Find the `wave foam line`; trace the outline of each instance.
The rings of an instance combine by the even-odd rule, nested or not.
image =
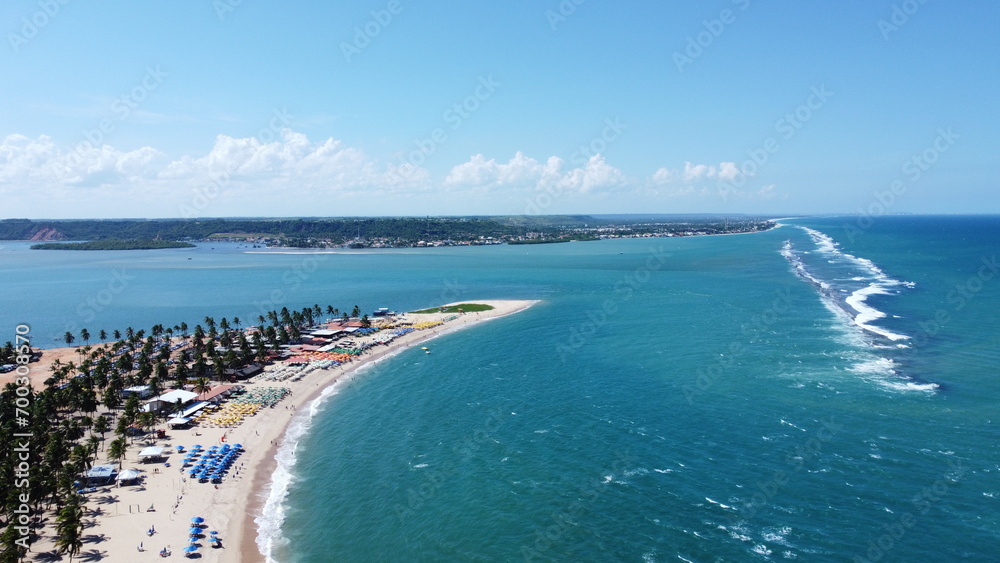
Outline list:
[[[812,239],[817,245],[817,251],[834,258],[854,264],[869,274],[874,279],[865,287],[854,291],[844,301],[854,312],[849,312],[853,323],[861,329],[893,341],[908,340],[909,336],[893,332],[881,327],[875,326],[870,323],[887,316],[886,314],[871,306],[866,301],[870,295],[892,295],[890,288],[901,286],[914,287],[913,283],[893,279],[869,259],[845,253],[838,248],[839,244],[826,234],[804,226],[800,226]],[[807,271],[799,258],[798,262],[808,279],[815,280]],[[790,242],[786,242],[787,252],[783,249],[782,255],[792,254]],[[799,267],[793,262],[793,266],[798,271]],[[825,284],[824,289],[828,289],[830,284]],[[816,279],[816,283],[824,284]]]
[[[284,504],[289,490],[295,479],[293,470],[297,460],[296,453],[300,439],[308,433],[323,402],[332,395],[338,393],[341,386],[338,382],[324,389],[317,398],[311,401],[305,415],[292,422],[287,430],[281,446],[275,455],[277,464],[270,481],[270,492],[264,504],[261,515],[254,520],[258,530],[256,541],[260,553],[265,554],[267,563],[275,563],[274,553],[277,548],[287,545],[289,541],[282,534],[281,530],[286,516]]]

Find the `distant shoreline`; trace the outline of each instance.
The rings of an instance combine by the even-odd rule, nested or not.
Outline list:
[[[30,250],[62,250],[87,251],[147,250],[186,248],[193,248],[197,246],[187,242],[164,240],[111,239],[100,239],[83,242],[48,242],[31,245]]]

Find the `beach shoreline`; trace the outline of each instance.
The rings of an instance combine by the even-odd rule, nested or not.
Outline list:
[[[519,312],[537,303],[537,301],[488,301],[474,300],[470,302],[490,304],[495,309],[481,313],[466,313],[437,330],[430,330],[411,333],[369,356],[343,367],[335,368],[322,376],[322,380],[315,380],[314,388],[291,398],[294,414],[281,426],[272,428],[261,444],[266,448],[257,462],[252,464],[250,486],[245,488],[246,509],[239,518],[235,519],[227,532],[232,545],[239,545],[239,549],[224,554],[220,561],[224,563],[236,563],[248,561],[267,561],[259,543],[260,526],[258,519],[271,496],[275,473],[278,469],[278,453],[285,448],[293,448],[295,443],[285,443],[293,422],[303,422],[312,416],[312,406],[330,399],[335,393],[326,391],[349,383],[357,376],[357,372],[436,338],[491,320]]]
[[[263,512],[270,498],[279,505],[287,488],[272,496],[279,455],[291,460],[298,436],[289,440],[290,429],[309,420],[318,400],[327,400],[364,369],[438,337],[524,310],[538,302],[525,300],[461,301],[492,305],[492,309],[480,312],[403,314],[417,329],[397,337],[386,344],[370,347],[350,362],[334,367],[299,371],[300,376],[274,381],[265,376],[278,369],[277,365],[245,384],[248,389],[264,390],[285,387],[290,392],[270,408],[262,408],[235,426],[205,424],[186,429],[168,429],[162,421],[155,428],[167,430],[164,438],[141,437],[132,439],[121,468],[141,471],[142,479],[137,485],[113,486],[85,495],[86,532],[82,556],[130,560],[159,559],[158,552],[168,546],[174,556],[182,556],[181,550],[187,545],[192,518],[204,517],[204,532],[196,541],[202,561],[239,562],[267,560],[258,543]],[[189,450],[195,445],[206,447],[242,444],[242,451],[224,480],[218,486],[187,477],[177,445]],[[57,557],[51,517],[31,549],[37,556]],[[137,453],[147,446],[165,446],[165,458],[161,463],[142,464]],[[65,348],[45,359],[72,357],[75,348]],[[221,547],[208,548],[209,530],[221,539]],[[107,442],[94,465],[107,462]],[[277,522],[267,523],[277,533]]]

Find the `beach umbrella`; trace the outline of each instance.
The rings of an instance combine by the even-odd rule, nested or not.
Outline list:
[[[193,545],[189,545],[182,550],[189,553],[192,553],[198,550],[198,547]]]
[[[202,532],[201,528],[195,527],[193,527],[189,529],[189,533],[193,535],[196,535],[201,533]]]
[[[203,517],[197,516],[191,519],[192,522],[198,524],[202,523],[205,521]]]
[[[218,533],[217,531],[213,530],[214,531],[210,531],[209,533],[214,536],[215,535],[219,534]]]
[[[198,542],[198,538],[193,536],[189,538],[189,544],[193,545],[197,543]]]

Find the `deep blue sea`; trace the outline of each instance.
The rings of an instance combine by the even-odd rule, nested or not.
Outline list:
[[[291,428],[300,438],[282,452],[281,486],[287,493],[262,523],[261,540],[276,561],[1000,561],[1000,397],[1000,264],[1000,217],[844,217],[782,220],[782,227],[765,233],[715,237],[638,239],[546,245],[393,250],[326,254],[264,252],[237,245],[200,245],[198,249],[118,252],[41,252],[8,241],[0,251],[0,275],[5,285],[0,327],[29,323],[38,345],[59,346],[65,330],[147,328],[153,324],[198,323],[207,315],[254,322],[260,308],[324,306],[409,310],[452,301],[494,298],[538,299],[542,302],[523,312],[433,339],[431,355],[410,349],[367,369],[365,375],[317,404]]]

